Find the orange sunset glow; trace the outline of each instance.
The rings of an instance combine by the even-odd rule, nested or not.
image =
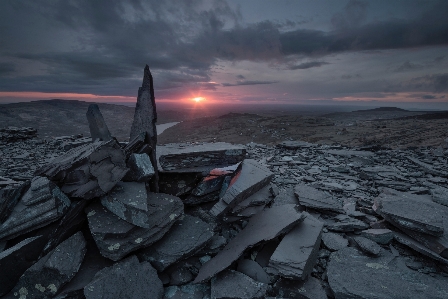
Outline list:
[[[202,102],[206,100],[204,97],[196,97],[192,99],[194,100],[193,101],[197,103]]]

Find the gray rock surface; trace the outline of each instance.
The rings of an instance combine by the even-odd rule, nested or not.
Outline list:
[[[323,233],[322,236],[322,241],[325,246],[326,247],[330,250],[332,251],[336,251],[344,248],[348,246],[348,240],[343,237],[339,234],[333,233],[329,232],[331,233]]]
[[[242,255],[246,249],[264,241],[265,242],[288,232],[298,223],[304,220],[304,215],[296,209],[296,205],[283,205],[268,209],[252,217],[246,227],[234,238],[225,246],[225,248],[209,261],[204,264],[194,282],[201,282],[209,279],[221,271],[225,269]]]
[[[231,270],[226,270],[216,276],[211,282],[211,298],[222,299],[232,298],[239,299],[260,299],[264,298],[268,287],[266,284],[256,281],[252,279],[248,276],[239,272]]]
[[[108,141],[112,139],[112,137],[106,123],[105,122],[103,117],[97,104],[90,104],[87,111],[86,115],[89,125],[90,132],[92,141],[100,140],[101,141]]]
[[[134,153],[130,155],[126,165],[129,169],[129,171],[124,178],[125,181],[146,182],[152,178],[155,173],[154,168],[150,160],[149,156],[145,153],[139,154]]]
[[[439,299],[446,298],[448,294],[448,284],[446,284],[446,277],[437,276],[433,277],[411,270],[406,266],[404,258],[396,257],[384,250],[379,257],[367,257],[355,248],[349,247],[332,253],[330,257],[330,261],[327,269],[328,281],[336,299],[351,298],[379,299],[404,298],[424,299],[428,298]]]
[[[243,259],[238,261],[237,271],[242,273],[248,276],[254,280],[260,282],[267,284],[271,283],[270,282],[270,278],[269,276],[264,270],[257,262],[250,259]]]
[[[446,206],[448,206],[448,189],[443,187],[437,186],[437,187],[430,190],[432,196],[432,200],[437,203]]]
[[[334,200],[332,196],[324,192],[304,184],[298,184],[294,190],[295,194],[298,198],[301,205],[310,208],[318,210],[338,212],[339,213],[343,213],[342,205],[335,200]]]
[[[362,231],[361,235],[364,237],[369,239],[375,242],[383,245],[387,244],[393,239],[394,235],[392,231],[388,229],[369,229]]]
[[[188,284],[181,286],[170,286],[165,289],[163,299],[203,299],[210,298],[210,284]]]
[[[171,265],[194,254],[205,246],[210,240],[213,235],[210,225],[196,217],[187,215],[182,219],[177,221],[163,238],[156,243],[142,250],[138,255],[140,260],[149,261],[158,271],[162,271]]]
[[[138,259],[134,255],[128,258],[119,262],[112,266],[99,271],[94,278],[84,289],[84,294],[87,299],[126,298],[126,299],[137,298],[145,298],[162,299],[163,293],[163,286],[157,274],[156,270],[152,267],[150,263],[146,262],[139,263]]]
[[[322,286],[319,280],[313,277],[309,277],[306,281],[291,280],[282,278],[277,281],[273,286],[273,288],[278,296],[282,298],[288,298],[311,299],[326,299],[328,298],[325,291]]]
[[[4,188],[0,190],[0,224],[4,222],[9,217],[13,210],[16,205],[29,187],[30,185],[28,181],[17,186],[13,186],[11,185]]]
[[[379,255],[382,249],[377,243],[369,239],[363,237],[357,236],[359,237],[353,237],[353,239],[358,246],[361,250],[362,251],[368,254],[376,256]]]
[[[284,237],[273,254],[270,259],[269,266],[278,270],[279,274],[283,277],[292,279],[305,280],[311,272],[316,262],[319,248],[321,241],[321,236],[323,227],[323,223],[307,213],[304,212],[306,218],[289,232]]]

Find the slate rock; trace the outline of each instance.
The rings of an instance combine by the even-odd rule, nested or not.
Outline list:
[[[0,225],[0,239],[11,239],[17,236],[42,227],[57,220],[63,216],[70,206],[70,201],[66,195],[54,184],[44,177],[34,177],[29,188],[14,208],[12,212],[5,222]]]
[[[165,289],[163,299],[203,299],[210,298],[210,284],[188,284],[181,286],[170,286]]]
[[[289,232],[284,237],[270,258],[269,266],[277,269],[280,276],[293,279],[305,280],[312,271],[317,259],[319,247],[321,242],[323,223],[307,213],[304,212],[306,218]]]
[[[284,141],[276,145],[279,147],[291,150],[295,150],[301,148],[307,148],[314,147],[315,145],[315,144],[302,141]]]
[[[332,251],[336,251],[344,248],[348,246],[348,240],[344,238],[340,235],[335,233],[323,233],[322,236],[322,241],[326,248],[327,248]]]
[[[341,221],[328,225],[327,228],[328,230],[338,232],[352,232],[358,230],[364,230],[370,227],[369,226],[369,225],[364,222],[360,220],[349,217],[347,217],[347,218]]]
[[[14,208],[24,194],[27,189],[29,188],[30,184],[28,181],[17,186],[8,186],[0,190],[0,224],[6,221],[6,220],[11,214]]]
[[[225,248],[209,261],[204,264],[194,282],[201,282],[209,279],[216,274],[225,269],[241,256],[247,248],[254,246],[262,242],[266,242],[286,233],[292,229],[299,222],[303,221],[304,215],[298,210],[296,205],[284,205],[267,209],[251,218],[247,226],[226,245]]]
[[[294,193],[294,188],[292,187],[287,187],[289,188],[282,189],[280,190],[278,195],[276,195],[273,201],[272,206],[282,205],[285,204],[295,204],[299,205],[300,204],[298,199],[297,198]]]
[[[205,170],[208,169],[207,172],[214,168],[224,167],[239,163],[245,158],[246,150],[244,146],[240,145],[233,145],[229,143],[221,142],[217,142],[213,143],[207,143],[196,145],[183,146],[180,144],[169,144],[157,147],[158,163],[160,170],[167,171],[186,171],[191,172],[197,169]]]
[[[126,175],[123,180],[128,181],[142,182],[146,182],[150,180],[155,173],[154,168],[149,157],[146,153],[138,154],[134,153],[130,155],[130,156],[126,164],[129,169],[129,171]]]
[[[432,195],[432,200],[437,203],[446,206],[448,206],[448,189],[443,187],[438,186],[435,188],[430,189],[431,197]]]
[[[266,292],[268,288],[268,285],[260,282],[255,281],[248,276],[239,272],[231,270],[226,270],[216,276],[211,282],[211,298],[222,299],[232,298],[239,299],[261,299],[265,297]]]
[[[193,280],[195,278],[194,277],[190,270],[185,267],[175,269],[173,272],[170,273],[170,280],[169,284],[173,286],[179,285],[183,285]]]
[[[377,243],[385,245],[388,244],[393,239],[394,235],[392,231],[388,229],[368,229],[361,232],[362,236],[371,240]]]
[[[141,228],[121,219],[98,203],[94,203],[87,207],[86,211],[90,230],[99,249],[102,255],[115,261],[119,260],[131,252],[150,245],[159,240],[183,214],[183,205],[180,199],[176,197],[166,194],[149,192],[148,195],[148,218],[153,222],[149,228]]]
[[[381,299],[400,298],[427,299],[425,298],[441,299],[446,297],[448,293],[448,286],[445,279],[438,276],[432,277],[409,269],[405,264],[405,259],[399,257],[395,257],[384,249],[379,257],[369,257],[352,247],[348,247],[332,253],[328,264],[327,271],[328,281],[336,299],[349,298]]]
[[[281,278],[273,285],[273,289],[278,296],[282,298],[287,298],[310,299],[327,299],[326,293],[322,286],[320,281],[314,277],[310,277],[304,281]]]
[[[112,189],[125,175],[128,171],[125,162],[125,155],[117,141],[113,140],[107,141],[99,141],[77,147],[54,159],[48,164],[40,168],[36,171],[36,175],[45,176],[60,186],[62,191],[71,197],[90,199],[104,195]]]
[[[111,267],[104,268],[97,273],[92,281],[84,289],[84,294],[87,299],[124,298],[122,299],[143,298],[162,299],[163,293],[163,286],[157,274],[156,270],[152,267],[150,263],[146,262],[139,263],[137,257],[132,256],[117,263]]]
[[[12,247],[4,251],[0,252],[0,269],[3,269],[0,272],[0,296],[7,294],[16,284],[21,276],[38,258],[41,252],[41,248],[43,247],[43,236],[36,236],[34,237],[28,238]]]
[[[220,216],[233,208],[247,198],[269,184],[274,175],[274,174],[261,164],[251,159],[246,159],[241,163],[240,168],[232,179],[228,188],[224,194],[220,199],[218,203],[217,202],[209,212],[214,216]]]
[[[169,232],[165,234],[163,238],[156,243],[142,250],[138,255],[140,260],[149,261],[157,270],[161,272],[171,265],[192,255],[204,247],[213,235],[210,225],[196,217],[187,215],[182,219],[177,221],[171,228]]]
[[[358,237],[353,237],[353,239],[358,246],[361,250],[362,251],[368,254],[376,256],[380,254],[382,248],[375,242],[369,239],[363,237],[357,236]]]
[[[336,201],[332,196],[322,191],[316,189],[310,186],[303,184],[297,184],[294,190],[295,194],[299,200],[300,205],[310,208],[318,210],[327,211],[331,211],[339,213],[344,213],[343,209],[341,204]]]
[[[60,244],[56,248],[33,265],[21,276],[17,284],[11,292],[15,295],[9,297],[13,298],[18,295],[14,294],[26,295],[24,298],[28,297],[37,299],[42,298],[54,297],[61,287],[71,280],[75,275],[79,269],[84,257],[86,250],[86,243],[81,231],[74,235]]]
[[[126,221],[139,227],[148,228],[154,225],[150,219],[152,215],[149,213],[148,198],[145,183],[131,182],[119,182],[109,193],[101,198],[102,205],[117,216]]]
[[[87,111],[86,115],[89,125],[90,132],[92,140],[108,141],[112,139],[112,137],[107,126],[105,122],[102,114],[97,104],[90,104]]]
[[[270,278],[269,276],[258,263],[250,259],[243,259],[238,261],[237,271],[242,273],[248,276],[254,280],[260,282],[267,284],[271,283],[270,282]]]

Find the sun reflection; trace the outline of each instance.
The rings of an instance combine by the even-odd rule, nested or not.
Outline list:
[[[197,103],[204,101],[206,99],[203,97],[197,97],[193,98],[193,102],[194,101]]]

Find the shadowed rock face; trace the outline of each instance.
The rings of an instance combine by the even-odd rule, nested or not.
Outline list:
[[[88,110],[86,114],[89,125],[90,132],[92,140],[108,141],[112,139],[112,137],[97,104],[89,104]]]
[[[211,297],[218,299],[234,298],[241,299],[260,299],[264,298],[268,287],[268,285],[254,280],[248,276],[237,271],[230,270],[226,270],[219,274],[212,280],[211,285]]]

